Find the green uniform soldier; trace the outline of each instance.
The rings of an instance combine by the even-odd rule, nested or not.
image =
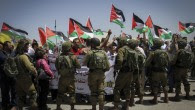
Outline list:
[[[193,57],[192,53],[187,51],[186,49],[185,51],[186,44],[187,46],[187,41],[183,39],[179,39],[178,42],[178,46],[179,50],[178,51],[174,57],[172,63],[175,67],[174,73],[175,85],[175,90],[176,88],[175,93],[176,91],[175,99],[176,101],[180,101],[180,97],[179,94],[181,91],[181,81],[182,81],[184,85],[184,89],[186,93],[186,98],[189,99],[190,85],[187,78],[188,78],[188,74],[187,76],[188,70],[191,66],[193,61]]]
[[[191,72],[192,79],[193,78],[195,77],[195,47],[193,47],[192,50],[194,58],[193,57],[193,62]]]
[[[19,74],[17,75],[16,86],[16,91],[18,98],[18,104],[19,110],[22,110],[24,105],[24,101],[26,100],[26,95],[28,95],[30,100],[30,110],[37,110],[37,105],[36,100],[37,92],[34,85],[32,81],[32,75],[36,77],[37,76],[37,72],[34,66],[30,57],[26,54],[24,53],[28,52],[29,44],[29,42],[25,39],[23,39],[19,41],[16,49],[16,53],[17,57],[16,58],[16,62]]]
[[[62,51],[61,55],[57,57],[55,65],[56,65],[56,68],[60,76],[59,82],[58,85],[57,105],[57,110],[61,110],[63,109],[59,106],[62,104],[62,100],[64,96],[67,92],[68,95],[69,93],[70,99],[71,110],[74,110],[74,104],[76,103],[75,94],[75,78],[76,68],[81,68],[80,64],[76,57],[76,56],[71,53],[70,54],[71,44],[72,46],[71,42],[66,42],[62,44]]]
[[[134,106],[135,105],[134,102],[135,92],[137,91],[139,99],[141,99],[137,102],[141,104],[143,103],[144,88],[145,80],[144,66],[145,60],[146,59],[144,55],[140,52],[138,48],[137,48],[139,44],[139,41],[134,39],[132,39],[128,41],[130,42],[128,43],[130,48],[136,51],[138,55],[138,67],[133,73],[133,82],[131,84],[131,93],[130,102],[130,106]]]
[[[84,61],[84,65],[87,65],[88,69],[89,67],[88,81],[88,85],[91,92],[91,98],[92,110],[96,110],[96,106],[97,100],[96,100],[98,97],[99,105],[99,110],[103,110],[104,104],[104,83],[105,75],[104,73],[110,69],[110,65],[106,54],[105,51],[97,47],[100,46],[100,40],[96,38],[92,38],[91,41],[91,50],[87,53]]]
[[[129,52],[133,52],[135,50],[130,49],[127,45],[127,39],[125,38],[122,38],[118,39],[119,46],[118,53],[116,57],[115,66],[115,71],[119,71],[118,75],[115,82],[114,93],[114,110],[118,110],[119,109],[118,106],[120,102],[120,93],[122,89],[125,95],[126,102],[124,107],[122,107],[126,109],[124,110],[129,110],[130,94],[130,87],[131,83],[133,80],[133,71],[129,66],[128,64],[131,64],[131,62],[128,62],[128,61]],[[132,58],[134,57],[130,58],[129,59],[134,59]]]
[[[151,66],[152,73],[151,75],[153,88],[154,96],[153,100],[151,102],[155,104],[159,103],[158,102],[157,97],[159,86],[160,82],[163,88],[163,91],[165,96],[164,101],[166,103],[168,103],[168,94],[167,77],[167,69],[169,62],[169,57],[167,52],[163,50],[161,50],[161,46],[163,45],[163,41],[161,39],[157,38],[155,38],[153,42],[154,46],[153,47],[154,51],[151,52],[146,62],[146,66]]]

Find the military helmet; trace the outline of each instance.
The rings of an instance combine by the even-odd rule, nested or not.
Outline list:
[[[181,48],[185,48],[187,45],[187,41],[184,39],[178,39],[177,44],[178,42],[178,47]]]
[[[100,46],[100,40],[97,38],[92,38],[91,41],[91,45],[98,46]]]
[[[158,38],[154,38],[153,41],[154,46],[157,47],[161,47],[164,43],[162,39]]]
[[[139,43],[138,40],[134,39],[130,39],[128,42],[128,46],[133,49],[137,47]]]
[[[126,45],[127,43],[127,38],[125,37],[119,37],[116,39],[118,42],[118,44],[120,47]]]
[[[64,52],[66,52],[70,50],[72,46],[72,43],[69,41],[65,42],[62,44],[62,52],[66,51]]]

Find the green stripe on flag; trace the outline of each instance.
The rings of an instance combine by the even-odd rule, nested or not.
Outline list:
[[[120,20],[116,19],[117,20],[113,20],[112,22],[118,24],[121,28],[125,28],[124,25]]]
[[[77,37],[77,35],[78,37],[77,32],[73,31],[75,32],[73,32],[68,36],[73,37]]]
[[[152,30],[148,28],[148,38],[149,42],[153,47],[153,36],[151,31]]]
[[[187,28],[184,30],[180,32],[184,34],[189,34],[193,32],[194,32],[195,28],[193,27],[189,28],[191,27]]]
[[[169,32],[166,34],[162,34],[160,37],[163,39],[167,40],[168,39],[172,39],[172,34],[173,33]]]

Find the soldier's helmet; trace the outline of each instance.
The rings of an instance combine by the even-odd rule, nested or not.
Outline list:
[[[91,41],[91,45],[96,46],[94,47],[99,46],[100,46],[100,40],[97,38],[92,38]]]
[[[118,42],[118,46],[121,47],[125,45],[127,45],[128,41],[127,43],[127,38],[123,37],[119,37],[116,39]]]
[[[70,50],[72,46],[72,43],[69,41],[65,42],[62,44],[62,52],[66,52]]]
[[[178,42],[178,47],[181,49],[186,47],[187,45],[187,41],[184,39],[178,39],[177,44]]]
[[[139,45],[139,41],[135,39],[130,39],[128,42],[128,46],[133,49],[134,49]]]
[[[153,41],[153,45],[156,47],[161,47],[164,43],[164,41],[162,39],[158,38],[154,38]]]
[[[26,39],[21,39],[20,41],[19,39],[16,49],[16,54],[23,54],[24,53],[24,49],[26,49],[23,47],[26,47],[24,46],[29,44],[29,41]]]

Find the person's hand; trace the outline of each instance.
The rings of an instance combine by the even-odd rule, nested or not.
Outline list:
[[[111,35],[112,33],[111,29],[108,30],[108,35]]]

